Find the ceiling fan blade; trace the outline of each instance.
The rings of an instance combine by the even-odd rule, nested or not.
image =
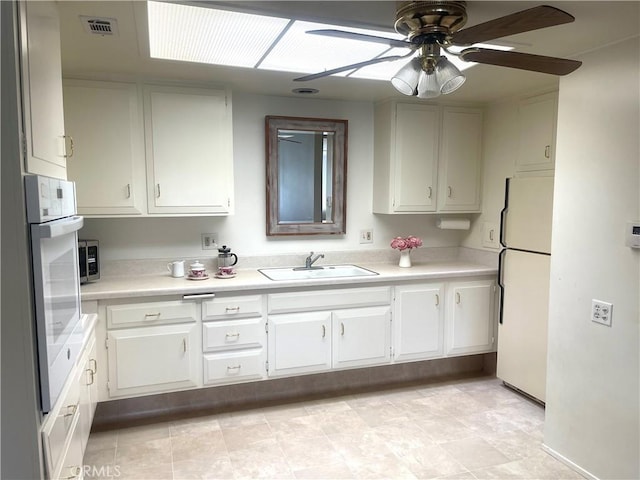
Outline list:
[[[570,73],[577,69],[583,62],[573,60],[554,57],[543,56],[517,52],[475,48],[471,48],[462,51],[459,56],[466,61],[471,61],[479,63],[513,68],[556,75],[565,75]]]
[[[571,15],[559,9],[550,6],[542,5],[482,23],[459,31],[453,34],[451,41],[454,45],[471,45],[475,43],[480,43],[495,39],[539,29],[572,22],[576,19]]]
[[[319,30],[312,30],[305,32],[313,34],[341,38],[371,42],[383,44],[391,47],[406,48],[415,48],[412,43],[402,40],[388,38],[365,34],[329,29],[321,29]]]
[[[407,57],[408,55],[399,56],[395,55],[396,56],[381,57],[375,58],[370,60],[328,70],[321,72],[300,77],[293,79],[295,81],[306,81],[313,80],[338,73],[371,65],[384,62],[402,59]]]

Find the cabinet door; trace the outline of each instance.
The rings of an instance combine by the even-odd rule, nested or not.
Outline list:
[[[442,131],[439,169],[438,206],[438,211],[479,211],[480,205],[481,148],[482,134],[482,112],[477,109],[445,107],[443,113],[443,127]]]
[[[331,312],[310,312],[306,313],[275,315],[268,317],[268,342],[269,376],[281,376],[329,370],[331,366]]]
[[[396,109],[395,136],[395,151],[394,212],[430,212],[436,210],[436,191],[438,148],[438,141],[440,133],[440,117],[438,107],[412,104],[397,104]]]
[[[111,397],[165,391],[198,386],[198,366],[200,359],[196,323],[187,324],[113,330],[108,332],[109,392]]]
[[[230,96],[224,91],[148,86],[144,88],[146,153],[148,165],[148,200],[150,213],[181,213],[226,214],[232,213],[233,169]]]
[[[59,17],[55,1],[39,1],[37,2],[20,2],[21,56],[24,117],[26,148],[26,172],[66,179],[65,139],[63,107],[62,77]]]
[[[494,307],[495,281],[491,280],[480,280],[482,281],[459,282],[451,283],[448,290],[447,319],[446,335],[447,339],[447,355],[479,353],[492,351],[494,343],[495,320]]]
[[[96,360],[96,344],[95,340],[90,340],[84,353],[78,365],[77,380],[80,393],[78,428],[80,434],[82,453],[84,454],[87,442],[89,438],[91,426],[94,415],[97,402],[97,374],[96,369],[97,365]]]
[[[443,356],[444,326],[444,288],[442,284],[419,284],[395,287],[394,312],[394,361],[420,360],[439,357]]]
[[[138,215],[146,213],[146,190],[143,131],[141,105],[135,84],[80,81],[66,80],[64,87],[65,127],[74,140],[74,157],[68,161],[68,177],[76,182],[78,213],[85,215]]]
[[[385,364],[390,362],[390,347],[391,321],[390,307],[386,306],[335,311],[332,316],[333,342],[333,368],[342,368]]]
[[[557,93],[550,93],[523,100],[519,106],[519,147],[516,162],[516,171],[550,170],[554,168],[555,156],[555,140],[557,105]]]

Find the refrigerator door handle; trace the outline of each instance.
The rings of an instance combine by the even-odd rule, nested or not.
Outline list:
[[[503,249],[500,253],[498,259],[498,284],[500,297],[499,300],[499,324],[503,324],[503,310],[504,288],[505,288],[503,280],[504,266],[504,261],[507,253],[507,249]]]
[[[500,224],[500,243],[503,247],[507,247],[506,240],[506,221],[508,209],[509,201],[509,194],[510,178],[507,178],[505,184],[505,196],[504,207],[501,211],[500,216],[501,219]]]

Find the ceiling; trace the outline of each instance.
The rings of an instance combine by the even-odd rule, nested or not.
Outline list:
[[[373,101],[400,95],[388,82],[353,78],[327,77],[309,82],[293,82],[296,74],[162,60],[149,58],[146,18],[146,2],[142,0],[124,1],[58,1],[61,17],[63,76],[124,80],[133,78],[164,79],[223,87],[228,86],[234,91],[293,96],[292,89],[299,87],[312,87],[321,91],[312,97]],[[513,46],[518,52],[572,58],[605,45],[640,35],[640,1],[566,1],[545,3],[567,11],[577,19],[572,23],[503,38],[500,42]],[[357,27],[372,28],[393,31],[395,1],[194,1],[188,3],[207,6]],[[468,80],[459,90],[440,99],[465,102],[487,103],[522,93],[555,85],[558,80],[555,76],[486,65],[477,65],[465,72]],[[468,26],[539,5],[544,2],[506,1],[467,1]],[[79,19],[81,15],[115,18],[118,24],[118,35],[103,37],[87,33]]]

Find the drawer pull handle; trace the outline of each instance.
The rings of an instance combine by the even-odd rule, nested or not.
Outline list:
[[[226,312],[237,313],[240,311],[240,306],[235,306],[233,307],[226,307],[225,310]]]
[[[326,336],[326,329],[325,325],[322,325],[322,338],[325,338]]]
[[[344,324],[345,323],[341,322],[341,335],[344,336],[345,331]]]
[[[94,371],[90,369],[86,369],[86,373],[90,375],[90,381],[87,381],[87,386],[95,384],[94,383],[94,377],[95,373]]]
[[[452,187],[450,186],[447,187],[448,194],[448,198],[451,198],[452,196]]]
[[[241,369],[241,364],[234,366],[227,366],[227,370],[237,370]]]
[[[545,158],[549,159],[550,157],[550,145],[546,145],[545,148],[544,154]]]
[[[155,198],[160,198],[161,194],[160,184],[158,184],[160,183],[156,184],[157,190],[157,197]]]
[[[435,306],[439,306],[440,299],[439,298],[439,294],[435,294]]]
[[[93,374],[97,373],[97,360],[92,358],[92,359],[89,360],[90,369],[91,369]]]
[[[66,417],[73,416],[76,412],[78,408],[78,405],[76,404],[72,404],[74,405],[68,405],[66,408],[66,413],[65,413],[61,416]]]
[[[129,199],[131,198],[131,184],[127,184],[127,191],[126,198]]]
[[[69,145],[70,149],[68,155],[66,152],[66,144],[65,146],[65,154],[61,155],[65,158],[69,158],[73,157],[74,153],[74,142],[72,136],[68,135],[63,135],[62,137],[66,143],[66,139],[69,139]]]
[[[183,338],[182,342],[183,348],[183,352],[186,353],[187,351],[187,343],[186,338]]]
[[[456,304],[460,304],[461,300],[461,297],[459,292],[456,292]]]
[[[70,480],[75,479],[80,477],[83,470],[82,467],[78,466],[72,466],[74,467],[69,467],[70,476],[64,477],[60,477],[65,479],[66,480]]]
[[[432,197],[432,188],[430,185],[428,188],[428,199],[431,199]]]
[[[146,313],[144,316],[145,320],[148,318],[155,317],[156,320],[160,318],[161,314],[161,312],[156,312],[158,313]]]
[[[234,332],[236,333],[226,333],[226,338],[231,338],[233,337],[237,339],[238,337],[239,339],[240,333],[238,332]]]

